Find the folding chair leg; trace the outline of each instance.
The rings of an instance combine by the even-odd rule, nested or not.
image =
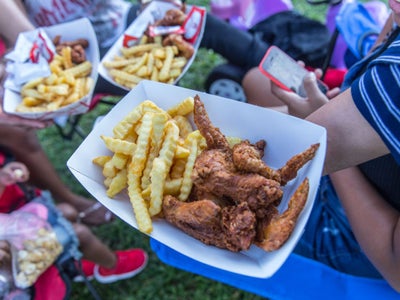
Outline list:
[[[76,115],[74,116],[69,116],[67,122],[64,127],[56,123],[55,124],[55,125],[59,133],[64,139],[68,140],[72,140],[73,136],[76,134],[82,138],[83,140],[86,136],[81,127],[78,125],[82,115]]]

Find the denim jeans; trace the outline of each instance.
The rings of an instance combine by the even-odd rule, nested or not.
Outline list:
[[[32,202],[36,202],[45,205],[48,211],[48,217],[47,221],[52,227],[52,229],[55,233],[58,240],[63,247],[63,251],[60,255],[57,260],[59,264],[72,257],[77,260],[81,258],[82,254],[79,250],[79,241],[76,235],[73,227],[71,223],[62,216],[61,212],[57,209],[49,192],[45,191],[42,191],[40,196],[32,200]]]
[[[376,278],[382,277],[379,273],[369,261],[358,244],[332,184],[328,176],[321,177],[320,186],[315,201],[314,206],[302,237],[296,247],[294,252],[298,254],[321,262],[340,271],[357,276]]]

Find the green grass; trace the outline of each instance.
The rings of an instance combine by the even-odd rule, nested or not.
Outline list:
[[[119,282],[108,285],[103,285],[93,282],[96,289],[103,299],[109,300],[113,299],[168,300],[183,300],[187,299],[196,300],[205,300],[209,299],[218,300],[252,300],[263,299],[258,296],[212,280],[176,269],[161,262],[149,247],[149,238],[118,219],[114,224],[94,229],[96,234],[113,249],[124,249],[132,247],[140,247],[146,249],[149,254],[149,262],[147,268],[140,274],[132,279]],[[90,196],[80,184],[70,173],[65,163],[82,141],[79,137],[75,136],[72,141],[66,141],[61,138],[54,126],[39,131],[39,137],[44,148],[56,169],[66,184],[71,187],[74,191],[83,195]],[[223,61],[221,57],[211,51],[200,49],[193,64],[178,85],[196,90],[203,91],[204,80],[212,68]],[[97,116],[106,114],[110,107],[106,105],[98,105],[95,109],[83,116],[80,124],[88,134]],[[321,20],[324,15],[325,7],[311,7],[303,0],[296,0],[295,5],[298,10],[314,18]],[[82,282],[73,284],[72,299],[91,299],[91,294]],[[207,6],[210,1],[188,1],[188,3]]]

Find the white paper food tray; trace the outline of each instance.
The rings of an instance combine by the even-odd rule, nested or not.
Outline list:
[[[100,121],[67,162],[68,167],[85,188],[99,201],[128,224],[137,229],[137,225],[127,193],[120,194],[114,200],[106,197],[106,189],[103,184],[104,178],[100,167],[92,163],[92,159],[97,156],[111,154],[100,137],[101,135],[112,136],[112,130],[115,125],[136,106],[143,101],[149,99],[162,108],[167,109],[189,96],[199,95],[204,104],[213,125],[219,127],[224,135],[236,137],[247,138],[252,142],[256,142],[261,139],[265,139],[268,145],[265,150],[265,162],[275,169],[284,165],[288,159],[308,148],[311,144],[321,143],[314,159],[301,169],[296,179],[288,183],[284,190],[284,196],[279,210],[285,209],[289,198],[305,177],[309,177],[310,189],[308,200],[288,241],[278,250],[268,253],[255,246],[246,251],[236,253],[206,245],[184,233],[163,220],[154,221],[151,237],[183,254],[201,262],[232,272],[249,276],[264,278],[272,276],[282,265],[294,248],[302,233],[311,211],[319,183],[326,151],[326,130],[322,127],[309,122],[264,108],[176,86],[149,81],[143,81],[130,92]]]
[[[118,84],[109,74],[109,70],[103,66],[103,61],[112,61],[115,56],[120,56],[121,54],[120,50],[123,46],[124,34],[137,36],[139,32],[142,34],[146,29],[148,24],[152,24],[155,20],[155,16],[163,16],[167,10],[177,8],[177,6],[171,3],[158,1],[154,1],[149,4],[135,20],[125,31],[108,51],[101,60],[98,69],[99,74],[110,83],[128,91],[131,90],[125,86]],[[197,52],[204,32],[205,22],[205,14],[201,24],[201,30],[193,46],[195,51],[191,58],[188,60],[179,77],[175,78],[174,84],[180,80],[189,68],[195,58]],[[192,6],[187,5],[186,11],[189,12]]]
[[[77,20],[43,28],[47,35],[52,39],[57,35],[61,35],[61,41],[70,41],[81,38],[89,40],[89,47],[85,49],[87,58],[92,64],[92,71],[90,77],[93,79],[94,83],[92,90],[83,98],[76,102],[56,110],[45,112],[16,112],[16,108],[22,100],[20,94],[5,88],[4,97],[3,108],[6,113],[16,115],[25,118],[43,120],[47,120],[66,115],[82,114],[88,111],[94,90],[94,86],[98,77],[99,51],[97,39],[93,28],[90,22],[87,18],[82,18]]]

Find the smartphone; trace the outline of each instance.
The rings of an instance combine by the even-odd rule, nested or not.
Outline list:
[[[303,97],[306,97],[306,93],[303,84],[304,76],[310,72],[301,66],[292,58],[279,48],[276,46],[270,46],[259,65],[259,70],[276,84],[283,89],[294,92]],[[320,80],[316,80],[320,89],[325,94],[328,90],[328,86]]]

